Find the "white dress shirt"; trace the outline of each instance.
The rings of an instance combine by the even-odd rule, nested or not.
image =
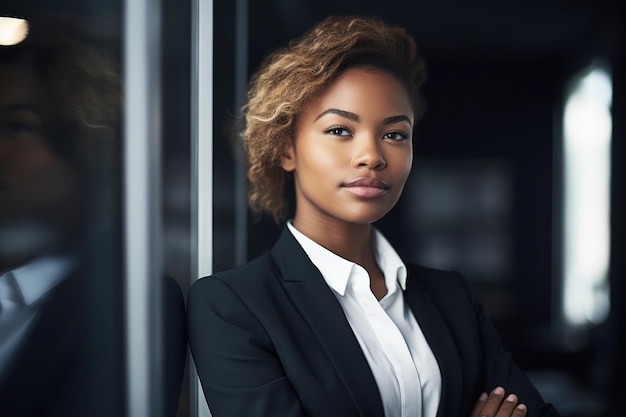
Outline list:
[[[412,312],[406,304],[401,291],[406,288],[407,270],[401,259],[381,233],[374,229],[373,242],[376,261],[384,275],[387,293],[379,302],[371,291],[369,275],[364,268],[335,254],[304,235],[288,222],[288,228],[302,247],[312,262],[319,270],[338,300],[370,366],[380,392],[386,417],[436,417],[441,391],[441,377],[438,364]]]

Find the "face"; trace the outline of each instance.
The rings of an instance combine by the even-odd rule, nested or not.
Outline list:
[[[0,66],[0,235],[5,236],[10,230],[11,236],[18,234],[21,239],[29,242],[26,246],[36,246],[42,238],[56,232],[67,224],[69,218],[77,216],[74,208],[77,190],[76,177],[69,163],[47,146],[47,131],[43,117],[48,108],[44,103],[41,86],[36,77],[24,66],[9,64]],[[16,239],[1,239],[0,256],[16,250],[7,246]]]
[[[296,212],[294,221],[296,225],[306,223],[324,227],[344,224],[370,224],[380,219],[394,206],[400,196],[412,165],[412,132],[414,117],[411,104],[405,89],[393,76],[381,71],[358,69],[350,69],[345,72],[302,112],[296,123],[295,137],[282,159],[282,168],[293,173],[296,195]]]

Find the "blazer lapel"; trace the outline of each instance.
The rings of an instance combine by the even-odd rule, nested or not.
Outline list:
[[[463,366],[457,353],[455,344],[447,325],[435,304],[430,292],[424,283],[414,272],[410,272],[410,278],[407,282],[405,298],[419,325],[438,363],[442,379],[442,386],[440,403],[437,415],[439,417],[458,415],[461,405],[463,388],[461,383],[462,379],[459,371]]]
[[[319,272],[311,262],[304,251],[286,227],[272,250],[272,256],[282,275],[285,290],[310,326],[321,343],[348,390],[360,415],[364,417],[378,417],[384,414],[381,398],[374,377],[339,303]]]

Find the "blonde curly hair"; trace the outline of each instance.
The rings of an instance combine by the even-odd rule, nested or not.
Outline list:
[[[306,106],[348,68],[364,67],[382,70],[396,77],[405,87],[412,102],[416,118],[422,113],[425,106],[418,89],[425,79],[424,61],[419,54],[414,40],[403,28],[386,24],[378,18],[349,17],[329,17],[314,27],[301,38],[292,40],[288,47],[280,49],[266,57],[257,73],[252,77],[248,93],[248,103],[242,108],[246,124],[241,136],[248,164],[249,193],[248,198],[251,209],[258,214],[264,211],[272,215],[277,224],[283,221],[287,211],[285,185],[289,174],[281,168],[281,157],[286,147],[293,138],[296,119]]]

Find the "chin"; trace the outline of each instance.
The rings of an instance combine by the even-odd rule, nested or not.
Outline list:
[[[353,212],[343,218],[349,222],[357,224],[372,224],[383,218],[391,210],[379,211],[371,211],[367,211]]]

